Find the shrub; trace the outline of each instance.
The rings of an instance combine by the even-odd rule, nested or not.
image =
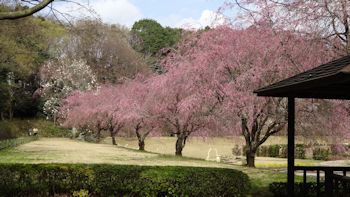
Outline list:
[[[328,148],[324,147],[317,147],[313,149],[313,159],[318,160],[327,160],[329,158],[330,152]]]
[[[307,157],[305,156],[306,150],[306,146],[303,144],[296,144],[295,149],[295,158],[300,159],[304,159]]]
[[[89,192],[86,190],[80,190],[78,191],[74,191],[73,193],[73,197],[89,197]]]
[[[53,124],[53,122],[41,119],[33,119],[27,120],[15,119],[10,121],[8,120],[4,121],[0,121],[0,140],[4,139],[8,139],[21,137],[28,136],[28,130],[33,128],[37,128],[39,130],[38,135],[42,136],[43,137],[70,137],[72,133],[68,130],[57,126]]]
[[[308,158],[312,158],[318,160],[325,160],[329,159],[331,155],[344,156],[346,157],[349,153],[350,147],[350,145],[335,145],[333,144],[324,146],[317,145],[316,147],[312,148],[305,146],[307,145],[301,144],[296,144],[295,147],[295,158],[298,159],[306,159],[309,154]],[[256,153],[258,157],[270,157],[287,158],[288,149],[286,144],[276,144],[274,145],[270,145],[260,146],[257,151],[257,153]],[[239,154],[239,146],[234,147],[232,151],[235,156]],[[241,154],[245,156],[245,151]],[[308,153],[306,152],[310,152],[307,150],[309,150],[312,152]],[[243,146],[244,150],[245,150],[245,146]]]
[[[330,148],[332,155],[346,155],[347,151],[348,153],[350,148],[347,145],[343,144],[332,144],[331,143]]]
[[[12,148],[18,146],[22,144],[29,143],[29,142],[37,140],[39,138],[36,136],[33,136],[29,137],[24,137],[12,139],[1,140],[0,143],[0,150],[6,149],[8,148]]]
[[[161,167],[113,165],[89,165],[67,164],[0,164],[0,174],[5,176],[0,176],[0,195],[11,196],[15,194],[21,196],[63,194],[69,193],[79,197],[89,193],[93,196],[199,196],[245,196],[248,194],[250,187],[248,176],[242,172],[231,169],[209,168],[185,167],[173,167],[167,166]]]
[[[51,121],[46,120],[42,119],[32,119],[34,120],[30,120],[30,124],[31,128],[38,128],[39,132],[38,134],[43,137],[71,137],[71,135],[72,135],[70,130],[60,127],[56,125]]]
[[[235,145],[233,149],[232,147],[232,154],[235,156],[242,156],[243,154],[242,146],[236,145]]]
[[[272,145],[268,146],[268,157],[279,157],[279,152],[280,146],[276,144],[277,145]]]
[[[268,157],[269,151],[269,150],[268,146],[260,146],[258,149],[257,154],[258,152],[257,156],[266,157]]]
[[[287,158],[287,145],[285,144],[277,144],[273,145],[261,146],[259,148],[258,147],[257,156],[266,157],[270,157]],[[305,156],[306,148],[304,144],[296,144],[295,153],[295,158],[300,159],[305,159]]]
[[[286,144],[282,144],[284,145],[280,145],[280,153],[279,154],[280,158],[287,158],[288,153],[288,149]]]
[[[295,183],[295,187],[294,185],[295,191],[295,196],[315,197],[317,196],[317,183],[313,182],[309,182],[304,185],[303,183]],[[269,190],[273,195],[275,197],[283,197],[288,196],[287,183],[283,182],[274,182],[269,185]],[[322,183],[320,183],[321,191],[322,194],[324,191],[324,184]]]
[[[16,137],[23,136],[24,134],[23,130],[20,125],[12,124],[11,121],[0,121],[0,140],[16,138]]]

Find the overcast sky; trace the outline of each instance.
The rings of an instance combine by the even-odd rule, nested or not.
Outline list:
[[[214,26],[225,22],[224,16],[217,14],[217,10],[222,6],[225,0],[76,0],[85,5],[89,4],[90,7],[95,10],[104,22],[112,24],[120,24],[131,27],[134,22],[140,19],[145,18],[155,19],[164,26],[192,28],[202,28],[206,26]],[[60,11],[69,13],[73,15],[78,15],[78,11],[76,9],[74,4],[68,3],[55,3],[54,6]]]

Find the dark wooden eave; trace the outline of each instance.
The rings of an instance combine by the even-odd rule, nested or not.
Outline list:
[[[276,83],[254,91],[258,96],[283,97],[306,98],[333,99],[350,99],[350,56],[345,56],[345,57],[335,60],[294,76]]]

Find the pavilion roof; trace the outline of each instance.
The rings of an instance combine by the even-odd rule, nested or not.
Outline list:
[[[332,61],[296,75],[286,79],[265,87],[259,89],[254,92],[259,96],[284,97],[305,98],[333,99],[350,99],[350,56],[346,56],[339,59]]]

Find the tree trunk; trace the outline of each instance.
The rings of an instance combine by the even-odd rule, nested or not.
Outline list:
[[[57,117],[56,119],[56,113],[54,113],[53,116],[53,122],[56,127],[56,121]]]
[[[142,128],[141,123],[138,123],[135,127],[135,132],[138,139],[139,150],[142,151],[146,150],[145,149],[145,144],[144,140],[146,138],[142,136],[140,132],[139,132],[141,128]]]
[[[101,131],[99,128],[96,135],[96,139],[98,143],[100,142],[101,138]]]
[[[139,149],[140,151],[144,151],[145,149],[145,144],[144,139],[139,139],[138,141]]]
[[[9,110],[9,120],[13,120],[14,112],[13,114],[12,105]]]
[[[350,32],[347,33],[347,38],[346,43],[347,41],[346,46],[346,51],[349,56],[350,52]]]
[[[111,132],[112,143],[113,145],[117,145],[115,135],[117,135],[113,132]]]
[[[178,156],[182,156],[182,151],[186,143],[186,139],[188,137],[181,134],[179,135],[178,135],[176,143],[176,148],[175,146],[176,150],[175,155]]]
[[[255,167],[255,156],[257,148],[254,148],[254,144],[253,146],[254,140],[257,138],[253,137],[257,134],[257,129],[256,125],[254,126],[253,127],[251,132],[250,133],[248,127],[247,123],[247,119],[245,117],[241,117],[242,131],[242,133],[245,139],[246,143],[246,151],[245,149],[246,157],[246,165],[249,167]]]
[[[250,167],[255,167],[255,159],[256,151],[251,149],[250,147],[247,147],[246,154],[246,158],[247,166]]]
[[[109,129],[112,140],[112,144],[115,145],[117,145],[116,140],[116,136],[122,128],[123,126],[123,124],[117,124],[113,125],[110,125]]]
[[[2,121],[5,120],[4,113],[5,112],[0,112],[0,117]]]

